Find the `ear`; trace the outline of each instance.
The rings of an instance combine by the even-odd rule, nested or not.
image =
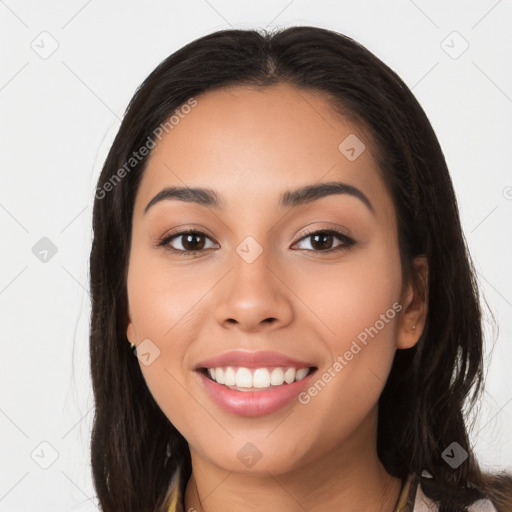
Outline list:
[[[126,336],[128,340],[131,344],[136,344],[137,337],[136,334],[132,319],[131,318],[131,313],[128,307]]]
[[[397,343],[397,348],[402,349],[412,348],[418,341],[424,329],[428,311],[428,264],[426,256],[420,255],[413,259],[413,274],[405,285],[401,297],[401,303],[403,307],[398,326]]]

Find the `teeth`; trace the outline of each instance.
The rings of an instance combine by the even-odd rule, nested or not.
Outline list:
[[[301,380],[305,377],[306,377],[309,372],[309,368],[303,368],[296,371],[296,379],[297,381]]]
[[[239,387],[249,388],[252,387],[252,375],[249,369],[245,368],[239,368],[237,372],[236,373],[236,386]]]
[[[268,388],[282,385],[285,383],[290,384],[306,377],[311,369],[303,368],[300,369],[276,367],[272,369],[264,368],[250,369],[243,367],[236,368],[230,367],[223,368],[218,366],[217,368],[208,368],[208,373],[212,379],[218,383],[234,389],[238,389],[243,388],[243,390]]]
[[[296,370],[293,368],[288,368],[284,374],[284,378],[285,382],[289,384],[293,382],[294,382],[295,378]]]
[[[267,369],[261,368],[263,369],[256,369],[252,377],[252,383],[253,387],[258,388],[266,388],[270,386],[271,382],[270,378],[270,374]]]
[[[221,368],[215,368],[215,380],[220,384],[224,384],[224,370]]]
[[[284,373],[282,369],[283,368],[274,368],[271,373],[270,376],[270,383],[275,386],[282,385],[284,382]]]
[[[234,386],[236,383],[236,374],[233,368],[229,367],[225,369],[224,378],[224,384],[228,386]]]

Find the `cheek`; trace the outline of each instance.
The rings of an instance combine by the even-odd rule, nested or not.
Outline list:
[[[361,333],[378,323],[377,327],[382,333],[382,338],[393,338],[391,326],[396,323],[396,309],[391,306],[400,299],[402,285],[400,257],[391,240],[389,243],[381,242],[348,255],[346,259],[331,265],[310,264],[308,268],[290,272],[290,278],[294,279],[293,290],[324,325],[325,338],[332,351],[341,350]],[[383,326],[381,315],[385,315]]]
[[[320,414],[319,418],[327,412],[328,416],[318,420],[319,425],[328,420],[330,424],[344,425],[348,429],[355,427],[377,402],[388,376],[395,355],[398,318],[402,307],[399,301],[401,289],[401,269],[399,255],[392,246],[385,250],[376,246],[375,250],[369,250],[341,263],[309,273],[308,285],[299,286],[299,279],[295,284],[296,293],[320,319],[319,327],[323,335],[321,339],[331,357],[318,373],[318,379],[303,397],[303,404],[310,403]]]
[[[200,303],[202,299],[214,285],[218,278],[206,269],[196,267],[192,269],[183,265],[170,265],[165,258],[151,253],[152,249],[140,249],[134,248],[130,256],[130,265],[127,279],[128,297],[130,306],[131,316],[139,337],[145,337],[157,340],[168,340],[174,338],[173,333],[184,329],[194,329],[196,322],[192,320],[194,316],[194,311]],[[180,349],[180,342],[177,338],[173,343],[173,349]]]
[[[187,353],[193,340],[198,338],[201,327],[208,318],[208,311],[204,307],[205,297],[218,280],[217,274],[186,270],[184,266],[171,268],[163,258],[156,258],[147,250],[134,247],[130,255],[130,263],[127,279],[127,286],[131,320],[137,344],[149,339],[150,365],[139,361],[140,368],[151,394],[162,410],[178,429],[185,428],[188,422],[196,422],[203,418],[190,417],[196,409],[190,406],[190,394],[186,392],[187,384],[184,377],[190,369],[185,365]]]

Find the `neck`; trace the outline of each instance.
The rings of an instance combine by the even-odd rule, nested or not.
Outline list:
[[[267,471],[258,473],[237,473],[222,469],[202,457],[191,448],[192,473],[187,485],[185,495],[185,510],[197,512],[233,512],[241,510],[275,512],[285,510],[316,512],[329,512],[336,510],[347,512],[364,510],[368,512],[394,512],[400,492],[401,481],[387,473],[376,454],[376,442],[369,442],[356,433],[353,439],[347,440],[339,446],[309,463],[284,473],[274,475]]]

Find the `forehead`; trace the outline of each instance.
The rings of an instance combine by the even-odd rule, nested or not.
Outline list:
[[[377,200],[386,194],[377,164],[371,153],[370,141],[360,126],[341,117],[321,93],[299,89],[285,84],[262,88],[236,86],[208,92],[195,98],[198,104],[179,117],[179,121],[165,134],[150,155],[138,194],[146,203],[136,205],[136,209],[143,208],[148,201],[165,186],[201,186],[215,189],[232,204],[238,202],[246,204],[249,198],[244,191],[250,191],[250,199],[265,201],[273,196],[278,197],[281,191],[325,181],[342,181],[361,189]]]

